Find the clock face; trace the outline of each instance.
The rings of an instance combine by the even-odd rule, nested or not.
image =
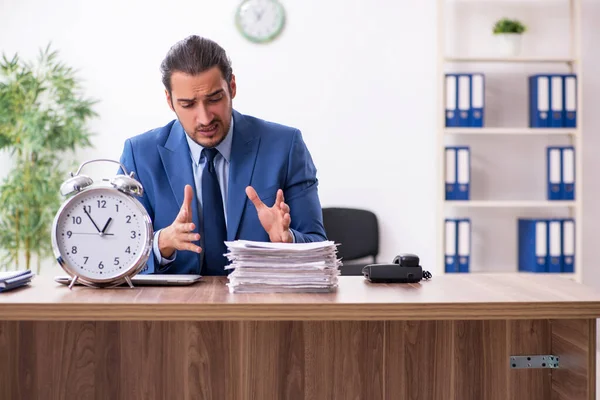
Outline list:
[[[143,259],[149,252],[152,241],[149,218],[140,203],[134,200],[129,196],[114,189],[102,188],[95,188],[81,192],[65,203],[57,215],[54,228],[54,247],[60,262],[74,275],[101,281],[109,280],[125,275]]]
[[[276,0],[245,0],[240,5],[236,14],[236,25],[242,34],[248,39],[254,42],[263,43],[273,40],[282,31],[285,21],[285,12],[283,6]]]

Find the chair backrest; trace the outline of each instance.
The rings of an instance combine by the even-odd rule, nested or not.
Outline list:
[[[333,207],[326,207],[322,209],[324,226],[328,239],[340,244],[338,247],[338,256],[342,258],[342,261],[349,261],[365,257],[372,256],[375,263],[379,252],[379,229],[377,217],[373,212],[361,209]]]

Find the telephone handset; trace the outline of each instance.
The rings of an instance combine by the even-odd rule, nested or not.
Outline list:
[[[432,277],[431,273],[423,270],[419,263],[419,258],[416,254],[404,253],[396,256],[391,264],[371,264],[364,267],[362,271],[365,277],[369,282],[380,283],[416,283],[424,279],[428,280]]]

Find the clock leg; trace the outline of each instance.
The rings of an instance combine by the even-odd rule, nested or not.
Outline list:
[[[72,290],[72,288],[78,279],[78,276],[75,276],[72,280],[69,286],[69,289]]]
[[[130,277],[126,276],[128,277],[125,277],[125,279],[130,287],[130,288],[134,288],[134,285],[133,285],[131,280]]]

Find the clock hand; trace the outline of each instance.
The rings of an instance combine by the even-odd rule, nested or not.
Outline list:
[[[106,233],[105,232],[109,225],[112,220],[112,217],[109,217],[108,221],[106,223],[101,232],[101,235],[106,235]]]
[[[74,235],[76,234],[87,235],[98,235],[98,233],[80,232],[73,232],[70,234]],[[108,236],[108,235],[112,236],[115,234],[111,233],[106,233],[102,235],[104,236]]]
[[[84,212],[89,218],[99,233],[101,233],[101,232],[97,225],[92,218],[85,207],[84,208]]]
[[[258,22],[261,20],[263,13],[264,15],[264,10],[262,9],[260,10],[256,10],[255,9],[254,14],[256,18],[257,23]]]

